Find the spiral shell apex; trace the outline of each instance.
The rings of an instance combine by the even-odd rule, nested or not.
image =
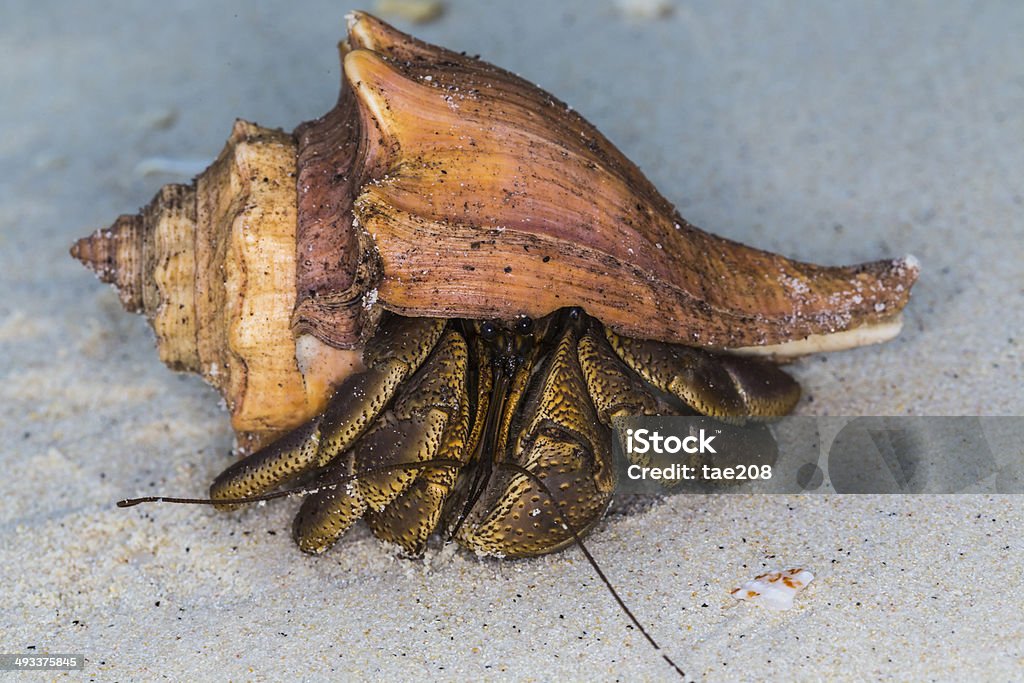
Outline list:
[[[122,216],[111,228],[79,241],[72,253],[117,287],[127,309],[146,313],[156,332],[162,359],[172,367],[199,372],[224,393],[237,430],[256,443],[320,411],[334,384],[360,366],[359,349],[386,310],[409,316],[511,320],[522,315],[539,318],[565,306],[580,306],[619,335],[715,349],[786,356],[884,341],[895,335],[919,267],[911,257],[837,268],[803,263],[706,233],[689,224],[628,159],[579,114],[545,91],[487,62],[419,41],[364,13],[350,14],[348,39],[341,47],[343,84],[336,108],[288,134],[239,121],[219,159],[190,186],[169,185],[137,216]]]

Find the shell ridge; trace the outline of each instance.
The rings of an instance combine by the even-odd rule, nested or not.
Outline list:
[[[698,295],[610,254],[549,235],[539,235],[510,228],[482,228],[453,221],[437,222],[404,211],[388,200],[382,184],[365,189],[354,208],[378,247],[384,273],[378,298],[387,309],[406,315],[452,315],[448,302],[460,301],[459,317],[502,317],[510,319],[523,313],[538,318],[566,305],[579,305],[596,317],[617,310],[630,310],[650,328],[610,323],[618,333],[676,343],[690,343],[718,349],[771,344],[846,329],[865,316],[855,309],[823,312],[809,304],[803,308],[770,316],[728,307]],[[590,291],[589,282],[616,272],[629,274],[627,292]],[[507,286],[499,286],[523,271],[530,273],[550,273],[556,277],[537,276],[531,281],[521,280],[519,286],[531,293],[509,298]],[[890,260],[854,266],[852,270],[891,266]],[[566,274],[575,274],[583,283],[565,278]],[[506,263],[520,263],[506,272]]]

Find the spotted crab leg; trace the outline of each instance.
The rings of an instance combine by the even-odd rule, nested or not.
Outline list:
[[[269,492],[295,476],[312,471],[334,462],[371,426],[394,396],[399,386],[421,366],[442,336],[446,321],[435,319],[404,319],[394,318],[384,324],[364,353],[367,370],[351,377],[342,384],[323,413],[275,442],[229,467],[211,484],[210,495],[212,499],[238,499]]]
[[[800,398],[800,387],[792,378],[772,363],[752,358],[713,353],[700,349],[620,336],[606,328],[605,336],[615,353],[629,368],[658,389],[678,398],[701,414],[724,419],[767,418],[789,414]]]
[[[592,323],[581,337],[578,349],[579,361],[586,380],[589,393],[595,404],[598,416],[603,424],[611,426],[613,418],[643,415],[666,415],[676,413],[676,409],[650,391],[639,377],[627,367],[612,349],[597,323]]]
[[[467,379],[469,364],[468,346],[461,334],[449,328],[425,364],[397,394],[392,405],[378,420],[374,427],[353,448],[355,472],[401,464],[413,464],[436,460],[465,462],[468,458],[467,439],[469,433],[470,413]],[[457,469],[450,467],[427,466],[422,468],[397,469],[358,478],[354,483],[354,495],[368,504],[364,517],[378,539],[398,544],[407,555],[422,555],[428,537],[436,528],[445,502],[457,477]],[[296,534],[301,543],[309,544],[316,531],[308,532],[303,525],[307,511],[318,505],[316,495],[306,501],[296,521]]]
[[[429,358],[409,380],[403,383],[388,407],[344,455],[330,464],[320,476],[325,484],[347,476],[358,475],[345,487],[326,486],[305,499],[295,520],[294,537],[301,550],[313,553],[325,552],[359,517],[365,516],[377,537],[400,545],[407,554],[414,555],[421,553],[455,478],[451,468],[429,467],[401,467],[441,459],[462,461],[469,418],[466,385],[468,353],[464,337],[449,329],[437,344]],[[411,514],[411,507],[417,507],[421,515]]]

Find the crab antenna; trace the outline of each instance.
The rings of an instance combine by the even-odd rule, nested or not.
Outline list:
[[[557,514],[556,521],[571,534],[575,543],[580,549],[587,560],[620,607],[627,616],[651,645],[682,679],[686,680],[686,674],[662,649],[629,608],[600,567],[596,560],[583,543],[580,536],[574,527],[565,516]],[[500,462],[496,464],[500,468],[508,468],[529,478],[541,489],[557,509],[557,500],[545,483],[538,475],[515,463],[509,462]]]
[[[161,496],[151,496],[119,500],[115,505],[120,508],[126,508],[145,503],[167,503],[201,505],[239,505],[256,503],[296,495],[312,494],[320,491],[334,488],[368,475],[403,470],[421,469],[425,467],[462,467],[464,463],[458,460],[441,458],[413,463],[399,463],[368,468],[356,474],[340,476],[313,486],[292,488],[259,495],[236,498],[213,499],[205,498],[188,498]]]

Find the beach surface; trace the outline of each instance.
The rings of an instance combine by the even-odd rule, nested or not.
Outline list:
[[[0,39],[0,399],[0,653],[83,653],[85,670],[37,677],[106,680],[283,680],[365,679],[668,680],[675,674],[628,622],[577,548],[525,562],[483,559],[434,542],[423,562],[400,559],[359,525],[323,557],[304,556],[293,545],[289,529],[298,501],[288,499],[225,515],[210,508],[171,505],[116,509],[115,500],[144,494],[203,495],[211,479],[231,462],[232,435],[216,394],[197,377],[176,375],[159,363],[145,319],[124,313],[114,293],[67,255],[72,241],[147,203],[162,183],[184,182],[218,153],[236,116],[288,130],[332,107],[339,79],[335,43],[344,35],[347,6],[335,3],[186,2],[5,3]],[[485,58],[543,86],[584,114],[637,163],[688,220],[714,233],[804,260],[835,265],[913,253],[924,265],[899,338],[885,345],[802,360],[789,368],[806,391],[797,412],[804,415],[1023,415],[1024,189],[1024,5],[1013,3],[670,3],[668,16],[639,16],[610,1],[486,3],[459,0],[436,20],[416,27],[394,16],[383,17],[424,39]],[[728,495],[634,498],[617,503],[586,543],[639,619],[688,676],[699,680],[1019,680],[1024,678],[1024,598],[1019,588],[1024,546],[1024,496],[966,494],[921,496]],[[790,611],[772,612],[733,599],[728,591],[769,568],[808,568],[816,577]]]

